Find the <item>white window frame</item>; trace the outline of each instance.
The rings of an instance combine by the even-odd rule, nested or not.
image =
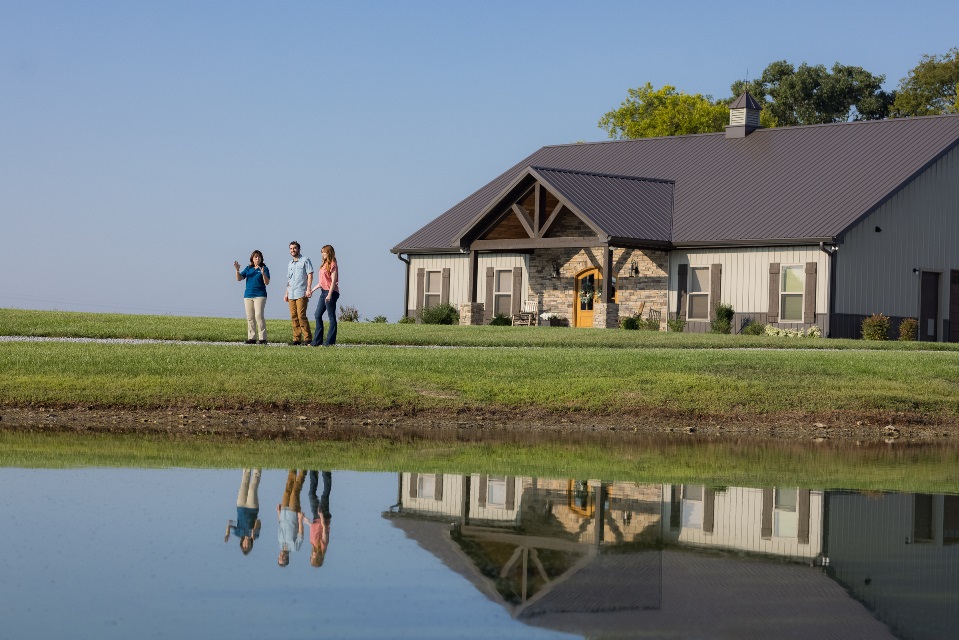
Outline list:
[[[710,298],[711,294],[710,287],[710,267],[698,266],[699,267],[690,265],[688,274],[687,291],[687,320],[698,321],[709,321]],[[694,298],[699,298],[703,296],[706,300],[706,315],[701,317],[690,315],[694,306],[692,302]],[[694,291],[694,273],[698,270],[703,271],[706,275],[705,280],[699,280],[705,283],[705,290],[700,290]]]
[[[493,297],[493,306],[494,314],[499,313],[509,316],[512,312],[512,285],[513,269],[495,269],[493,281],[494,292]],[[503,279],[507,288],[506,292],[497,288],[500,284],[500,278],[501,274],[506,274]],[[508,301],[505,312],[500,309],[504,298]]]
[[[442,270],[426,270],[424,280],[424,292],[423,307],[426,308],[436,306],[442,303]],[[435,291],[430,289],[430,285],[435,277]]]
[[[798,535],[798,510],[799,492],[798,488],[774,488],[773,519],[773,536],[780,538],[796,538]],[[791,505],[785,504],[780,504],[780,495],[786,492],[792,492],[793,501]]]
[[[792,264],[790,265],[782,265],[780,269],[779,316],[779,322],[803,322],[803,313],[805,302],[805,265]],[[785,290],[787,277],[786,276],[787,270],[795,271],[798,275],[800,284],[798,292],[788,292]],[[786,317],[786,299],[796,299],[800,300],[798,317]]]
[[[434,499],[436,492],[436,474],[420,474],[417,478],[417,497],[420,498],[430,500]]]

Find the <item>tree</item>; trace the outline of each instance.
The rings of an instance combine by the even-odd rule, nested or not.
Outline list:
[[[675,87],[667,85],[655,91],[651,83],[647,83],[640,88],[628,90],[628,97],[617,110],[606,113],[597,125],[607,131],[610,138],[625,139],[680,135],[722,131],[728,122],[728,108],[724,102],[713,102],[711,97],[698,94],[692,95],[677,91]]]
[[[959,48],[951,48],[949,52],[940,56],[924,55],[918,65],[909,72],[908,76],[900,81],[898,93],[892,107],[893,114],[898,117],[959,113],[959,96],[956,91],[959,86]]]
[[[796,68],[785,60],[772,62],[763,72],[761,78],[748,83],[740,81],[733,84],[731,88],[734,95],[738,95],[747,89],[759,102],[765,102],[764,111],[768,111],[778,126],[787,126],[878,119],[887,117],[895,95],[888,93],[880,88],[886,76],[875,76],[861,67],[834,64],[831,71],[822,65],[811,66],[805,63]]]

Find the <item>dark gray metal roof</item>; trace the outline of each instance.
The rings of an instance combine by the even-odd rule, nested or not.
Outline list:
[[[728,107],[731,109],[739,109],[744,108],[758,110],[762,110],[762,105],[753,98],[748,92],[744,92]]]
[[[728,138],[722,133],[543,147],[392,248],[396,253],[459,250],[453,244],[459,232],[528,167],[548,167],[554,180],[582,200],[580,206],[611,236],[619,236],[612,229],[633,229],[632,234],[647,229],[632,219],[638,208],[618,209],[614,202],[631,202],[637,191],[615,197],[598,193],[595,186],[602,182],[596,174],[674,182],[671,239],[674,245],[716,244],[725,245],[817,241],[837,237],[959,142],[959,115],[949,115],[756,130],[744,138]],[[578,180],[559,177],[559,170],[593,174],[593,178]],[[659,211],[654,203],[647,210]]]
[[[673,183],[668,181],[654,180],[632,177],[571,171],[534,166],[535,173],[541,176],[544,183],[607,234],[614,237],[668,243],[670,239]]]

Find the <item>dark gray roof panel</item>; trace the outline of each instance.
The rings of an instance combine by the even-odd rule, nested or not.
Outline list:
[[[396,246],[394,252],[452,248],[453,236],[528,166],[674,182],[671,242],[731,244],[752,241],[801,240],[836,237],[959,141],[959,115],[950,115],[756,130],[744,138],[728,138],[722,133],[543,147]],[[642,226],[628,219],[636,210],[610,211],[609,228],[638,228]]]
[[[673,183],[669,182],[603,174],[577,172],[539,167],[532,167],[543,180],[580,212],[609,235],[615,237],[669,243],[670,237]]]
[[[761,104],[755,100],[748,91],[740,95],[734,102],[730,104],[730,109],[741,109],[743,108],[759,110],[763,108]]]

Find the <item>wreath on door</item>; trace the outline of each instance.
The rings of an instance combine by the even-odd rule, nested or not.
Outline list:
[[[581,303],[584,305],[588,305],[596,296],[594,285],[589,280],[583,280],[581,284],[580,297]]]

